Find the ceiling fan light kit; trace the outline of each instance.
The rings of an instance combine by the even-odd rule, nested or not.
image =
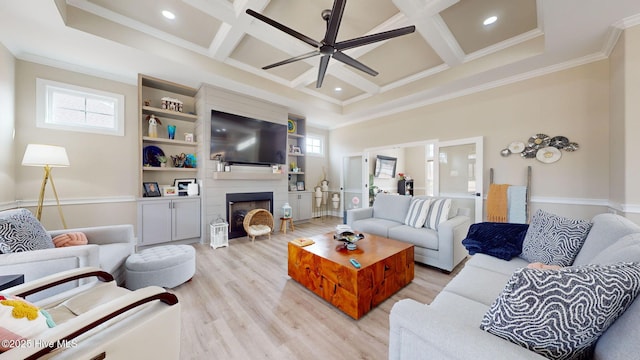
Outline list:
[[[264,70],[321,55],[316,84],[316,89],[321,87],[326,73],[329,61],[332,58],[366,73],[372,76],[376,76],[378,72],[342,52],[342,51],[409,34],[415,32],[415,26],[409,26],[374,34],[364,36],[348,40],[336,42],[339,29],[347,0],[335,0],[331,10],[327,9],[322,11],[321,15],[327,24],[327,28],[323,41],[317,41],[286,26],[250,9],[245,10],[247,14],[272,26],[316,48],[316,50],[269,65],[262,68]]]

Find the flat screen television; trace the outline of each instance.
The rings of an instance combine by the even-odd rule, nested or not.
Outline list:
[[[287,125],[275,123],[268,121],[241,116],[212,109],[211,125],[210,159],[215,159],[219,155],[226,163],[235,164],[265,165],[286,164]]]

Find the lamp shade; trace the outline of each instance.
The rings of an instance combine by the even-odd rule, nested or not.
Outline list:
[[[37,144],[28,144],[22,161],[22,166],[37,166],[42,167],[47,165],[50,167],[66,167],[70,166],[69,160],[65,148],[60,146]]]

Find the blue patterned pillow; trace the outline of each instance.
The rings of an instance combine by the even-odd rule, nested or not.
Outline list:
[[[590,221],[566,218],[539,210],[533,215],[533,218],[523,242],[521,257],[530,262],[540,262],[549,265],[570,266],[584,243],[592,225]]]
[[[619,263],[611,266],[589,265],[563,268],[559,270],[546,270],[523,268],[514,272],[504,289],[484,316],[480,328],[551,359],[566,360],[589,358],[597,340],[606,330],[631,304],[640,291],[640,263]]]
[[[40,223],[30,211],[26,209],[16,209],[4,211],[0,214],[0,252],[5,253],[18,252],[35,250],[53,248],[55,247],[51,237]]]

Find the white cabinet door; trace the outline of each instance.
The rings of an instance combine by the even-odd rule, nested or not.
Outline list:
[[[201,233],[200,210],[200,201],[199,197],[194,199],[178,199],[172,200],[173,229],[172,236],[172,240],[180,240],[192,238],[199,238]]]
[[[298,198],[299,218],[301,220],[306,220],[312,218],[312,195],[309,191],[304,193],[298,194]]]
[[[143,201],[138,204],[139,233],[140,245],[148,245],[167,242],[171,241],[171,231],[172,223],[171,218],[172,212],[170,199],[165,201]]]

